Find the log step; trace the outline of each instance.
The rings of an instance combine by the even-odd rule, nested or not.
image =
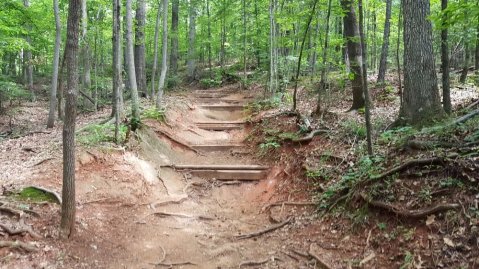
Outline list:
[[[243,146],[242,144],[204,144],[202,145],[191,145],[191,147],[197,150],[205,152],[225,151],[236,148],[244,147]]]
[[[206,130],[221,131],[228,130],[232,130],[241,129],[243,126],[243,124],[239,123],[220,123],[216,122],[208,123],[204,122],[206,123],[196,123],[196,126],[199,128]]]
[[[238,110],[243,110],[245,107],[245,105],[237,104],[230,104],[228,105],[199,105],[200,108],[212,110],[233,111]]]
[[[209,98],[202,98],[201,101],[202,102],[206,104],[219,103],[236,104],[243,104],[246,102],[243,100],[227,99]]]
[[[176,165],[165,165],[161,167],[170,167],[174,168],[178,170],[268,170],[269,168],[268,166],[256,165],[209,165],[201,164],[197,165],[193,164],[180,164]]]
[[[189,172],[194,176],[205,178],[214,178],[218,180],[228,181],[232,180],[255,181],[263,179],[267,177],[267,170],[193,170]]]

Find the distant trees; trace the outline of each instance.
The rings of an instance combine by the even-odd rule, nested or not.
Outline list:
[[[54,13],[55,19],[55,30],[56,28],[55,40],[54,55],[52,73],[52,83],[50,91],[49,114],[47,124],[47,128],[52,128],[54,127],[56,107],[57,91],[58,82],[59,64],[60,53],[61,41],[61,25],[59,11],[59,0],[53,0]]]
[[[390,23],[391,18],[392,0],[386,0],[386,9],[385,20],[383,37],[383,41],[380,59],[380,63],[379,68],[377,82],[380,83],[384,83],[387,69],[387,62],[389,47],[389,41],[391,22]]]

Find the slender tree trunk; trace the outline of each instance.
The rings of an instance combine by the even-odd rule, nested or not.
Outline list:
[[[178,34],[179,12],[179,0],[173,0],[172,3],[172,15],[171,22],[172,20],[171,31],[171,46],[170,67],[170,72],[171,76],[175,76],[177,74],[178,66]]]
[[[350,110],[355,110],[364,107],[365,102],[362,84],[362,72],[361,67],[362,63],[361,50],[361,45],[359,41],[359,31],[355,11],[351,0],[341,0],[341,5],[346,14],[344,18],[344,33],[347,40],[347,51],[350,64],[350,71],[352,74],[352,78],[351,80],[352,84],[353,102],[352,106]]]
[[[56,33],[54,54],[53,63],[52,86],[50,92],[50,101],[49,114],[47,124],[47,128],[52,128],[54,127],[56,107],[56,100],[58,81],[59,63],[61,40],[61,25],[59,11],[59,5],[58,0],[53,0],[53,4],[55,21]]]
[[[134,49],[132,29],[133,28],[132,21],[132,9],[131,5],[132,0],[126,0],[126,28],[127,46],[126,44],[127,54],[126,52],[128,65],[127,64],[128,74],[128,78],[130,85],[132,104],[131,103],[132,109],[132,119],[135,121],[139,121],[140,115],[139,110],[139,106],[138,93],[136,81],[136,76],[134,64]]]
[[[137,0],[136,21],[134,50],[135,72],[136,75],[138,92],[143,96],[147,96],[146,73],[145,50],[145,35],[146,13],[146,4],[145,0]]]
[[[278,62],[277,51],[276,26],[276,21],[275,17],[276,9],[276,0],[270,0],[269,11],[270,27],[270,41],[269,39],[270,47],[270,56],[269,54],[270,62],[270,67],[269,74],[270,72],[269,85],[269,91],[273,97],[278,89],[278,77],[277,66]]]
[[[65,50],[65,54],[67,70],[67,80],[66,103],[65,120],[63,128],[63,175],[62,198],[61,222],[60,229],[60,236],[65,239],[71,237],[74,231],[76,206],[75,205],[75,136],[76,106],[78,86],[78,66],[79,30],[81,6],[80,0],[69,0],[69,5],[67,29],[67,38]]]
[[[463,65],[463,69],[461,73],[460,80],[461,83],[465,83],[468,74],[469,64],[470,53],[469,46],[469,42],[470,41],[466,40],[464,42],[464,51],[465,55]]]
[[[119,136],[120,114],[120,105],[121,83],[121,29],[120,25],[121,7],[120,0],[113,0],[113,45],[113,86],[113,109],[112,113],[115,119],[115,142],[119,144]]]
[[[449,59],[448,36],[447,16],[448,15],[444,14],[442,19],[443,23],[441,33],[441,52],[442,82],[443,102],[443,106],[446,113],[450,114],[452,110],[451,100],[450,95],[450,88]],[[441,0],[441,8],[443,11],[447,8],[448,0]]]
[[[384,29],[383,37],[383,41],[380,59],[380,65],[379,67],[377,83],[384,83],[386,71],[387,71],[387,62],[389,47],[390,23],[392,4],[392,0],[386,0],[386,15]]]
[[[246,0],[242,0],[243,8],[243,80],[244,80],[242,84],[245,84],[247,79],[247,46],[246,48],[247,42],[247,27],[246,8]]]
[[[161,103],[164,91],[165,82],[167,71],[167,58],[168,48],[167,50],[168,40],[168,23],[167,25],[168,19],[168,0],[163,0],[163,30],[162,47],[163,45],[162,52],[162,65],[159,84],[158,87],[158,91],[157,95],[156,104],[157,109],[161,109]]]
[[[302,40],[301,45],[299,51],[299,56],[298,61],[295,78],[295,84],[293,96],[293,111],[296,111],[297,107],[297,92],[298,82],[300,71],[302,57],[303,51],[304,46],[310,26],[313,17],[316,11],[316,8],[318,0],[314,0],[313,5],[309,18],[305,27],[305,31]]]
[[[221,36],[220,43],[221,41],[220,48],[220,61],[221,67],[224,67],[226,60],[226,52],[225,48],[226,38],[226,1],[224,0],[222,2],[222,9],[221,28]]]
[[[432,26],[429,19],[430,11],[430,5],[429,0],[403,0],[404,28],[404,96],[403,103],[400,110],[400,123],[404,123],[416,125],[423,125],[431,123],[433,119],[439,118],[443,116],[444,112],[441,105],[435,68],[435,62],[432,41]]]
[[[206,0],[206,7],[207,15],[208,23],[207,21],[208,41],[208,64],[210,72],[210,77],[212,74],[211,75],[212,66],[212,58],[211,41],[212,37],[211,32],[211,26],[210,9],[209,0]]]
[[[477,32],[476,36],[475,53],[475,69],[476,71],[479,70],[479,25],[478,25],[476,30]]]
[[[155,90],[156,84],[155,80],[157,71],[158,59],[158,47],[159,31],[161,16],[161,4],[159,4],[158,7],[156,21],[155,27],[154,42],[154,51],[153,64],[151,82],[151,93],[152,99],[155,99]]]
[[[82,39],[81,56],[83,61],[82,86],[85,92],[89,94],[91,86],[91,71],[90,50],[88,36],[87,37],[88,29],[88,17],[87,4],[87,0],[82,0],[82,21],[81,19],[82,28],[81,41]]]
[[[24,60],[26,64],[24,68],[25,68],[25,79],[26,77],[25,84],[26,86],[30,92],[31,93],[32,101],[36,101],[36,96],[34,92],[33,81],[33,73],[32,54],[31,50],[26,50]],[[30,35],[31,27],[28,23],[27,28],[26,42],[30,45],[32,45],[32,43]],[[29,0],[24,0],[24,4],[25,8],[29,8],[30,6]]]
[[[188,46],[188,54],[187,71],[187,75],[190,81],[195,79],[196,67],[196,52],[195,48],[196,36],[196,9],[195,4],[196,4],[194,0],[190,0],[189,13],[189,23]]]
[[[328,68],[327,63],[328,54],[329,46],[329,24],[331,12],[332,2],[332,0],[328,0],[328,7],[326,17],[325,38],[323,50],[322,61],[321,69],[320,82],[318,93],[317,106],[315,112],[316,115],[319,115],[321,112],[321,96],[324,91],[325,91],[326,87],[326,72]]]
[[[358,0],[359,18],[359,29],[361,44],[362,66],[362,82],[363,90],[365,98],[365,119],[366,127],[367,147],[368,153],[371,157],[373,155],[372,140],[372,129],[370,117],[370,112],[371,104],[369,96],[367,76],[367,53],[365,44],[364,31],[363,8],[363,4],[362,0]]]
[[[400,106],[402,106],[403,100],[403,94],[402,83],[401,74],[400,55],[400,45],[401,37],[400,39],[401,34],[402,18],[402,4],[400,3],[399,7],[399,11],[397,29],[398,29],[397,34],[396,54],[397,73],[398,77],[398,84],[400,100]]]
[[[261,31],[259,23],[259,17],[258,4],[258,0],[254,0],[254,6],[256,30],[256,40],[260,40],[259,39],[261,36]],[[260,46],[260,42],[257,41],[256,44],[255,49],[256,65],[259,69],[261,63],[261,59],[260,54],[261,50]]]
[[[65,65],[66,57],[66,51],[64,50],[58,76],[58,81],[57,98],[57,102],[58,118],[62,120],[64,119],[64,92],[63,81]]]

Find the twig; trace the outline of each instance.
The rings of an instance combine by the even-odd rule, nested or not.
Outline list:
[[[161,249],[163,253],[162,257],[159,262],[160,263],[164,262],[164,261],[166,258],[166,252],[164,248],[160,245],[159,246]]]
[[[62,204],[62,199],[60,195],[54,191],[47,189],[43,187],[37,186],[29,186],[26,188],[32,188],[37,190],[42,191],[53,196],[59,204]]]
[[[256,237],[262,235],[266,233],[271,232],[284,226],[290,223],[293,219],[294,218],[290,217],[289,218],[282,222],[271,226],[267,228],[251,233],[240,235],[236,235],[235,238],[240,239],[244,239]]]
[[[282,202],[277,202],[269,204],[265,206],[261,209],[261,212],[267,211],[273,207],[279,206],[284,207],[285,205],[290,206],[314,206],[317,204],[313,202],[298,202],[280,201]]]
[[[11,248],[15,248],[22,249],[28,252],[33,252],[37,251],[37,248],[34,246],[30,244],[22,242],[17,240],[18,241],[0,241],[0,248],[7,247]]]
[[[156,215],[160,217],[165,217],[169,216],[174,217],[186,218],[202,220],[214,220],[214,218],[206,216],[200,216],[202,215],[196,216],[188,215],[179,213],[175,213],[163,212],[159,211],[161,212],[154,212],[153,215]]]
[[[271,258],[266,258],[266,259],[258,261],[251,261],[241,262],[238,267],[238,268],[242,268],[244,266],[258,266],[266,263],[271,260],[269,259]]]
[[[188,261],[186,262],[177,262],[165,263],[161,262],[157,263],[153,263],[153,265],[158,266],[170,267],[170,268],[174,266],[187,265],[192,265],[197,266],[197,264],[196,264]]]
[[[418,218],[424,217],[435,213],[445,211],[459,208],[461,206],[458,204],[438,204],[434,206],[426,208],[414,210],[403,210],[398,208],[393,205],[379,201],[372,200],[367,197],[365,193],[361,193],[361,197],[369,204],[375,207],[387,210],[394,213],[399,216],[403,217]]]
[[[32,167],[34,167],[42,164],[46,162],[55,159],[53,158],[48,158],[44,159],[38,162],[31,166]]]
[[[299,256],[303,257],[304,258],[310,258],[310,255],[309,254],[298,250],[292,249],[291,250],[291,251]]]

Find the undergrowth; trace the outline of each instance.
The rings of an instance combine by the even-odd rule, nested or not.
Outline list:
[[[77,141],[81,144],[87,146],[93,146],[97,145],[101,143],[110,142],[115,142],[114,134],[115,130],[115,126],[112,124],[106,123],[108,124],[92,124],[83,129],[81,132],[77,133]],[[119,131],[119,138],[120,142],[125,141],[128,128],[126,125],[122,124],[121,123]]]

